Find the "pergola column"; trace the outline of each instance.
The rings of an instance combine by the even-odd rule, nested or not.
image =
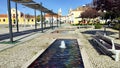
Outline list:
[[[9,20],[8,18],[9,22],[9,28],[10,38],[10,42],[13,42],[13,36],[12,27],[11,14],[11,5],[10,0],[7,0],[8,13],[8,16]]]
[[[19,29],[18,18],[17,6],[17,3],[15,1],[16,13],[16,22],[17,32],[19,32]]]

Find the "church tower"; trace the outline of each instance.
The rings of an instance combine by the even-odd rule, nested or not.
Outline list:
[[[58,15],[62,16],[62,12],[61,7],[58,11]]]

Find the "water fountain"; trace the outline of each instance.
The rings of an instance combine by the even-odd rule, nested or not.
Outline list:
[[[58,39],[48,47],[45,51],[46,52],[44,52],[26,68],[84,68],[84,64],[82,60],[81,54],[79,49],[80,49],[76,39]]]
[[[67,48],[66,47],[65,42],[63,41],[61,41],[61,45],[59,47],[63,49]]]

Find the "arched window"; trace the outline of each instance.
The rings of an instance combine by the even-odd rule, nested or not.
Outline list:
[[[29,23],[29,18],[28,21]]]
[[[13,18],[15,18],[15,14],[13,14]]]
[[[3,22],[5,22],[5,19],[3,19]]]
[[[33,23],[33,18],[32,21]]]

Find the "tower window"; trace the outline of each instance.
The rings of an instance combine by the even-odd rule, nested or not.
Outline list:
[[[33,18],[32,21],[33,23]]]
[[[29,23],[29,18],[28,21]]]
[[[15,18],[15,14],[13,14],[13,18]]]
[[[3,19],[3,22],[5,22],[5,19]]]

